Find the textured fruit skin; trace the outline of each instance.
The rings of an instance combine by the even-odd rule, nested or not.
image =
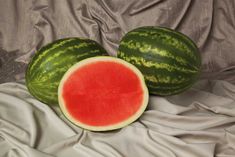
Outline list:
[[[143,27],[137,28],[127,33],[122,39],[119,46],[117,57],[129,62],[137,67],[143,74],[150,93],[151,94],[159,95],[163,96],[172,95],[182,92],[191,87],[198,77],[200,73],[201,63],[201,59],[199,51],[197,47],[191,39],[185,35],[179,32],[177,32],[168,28],[153,26],[147,26]]]
[[[103,55],[107,55],[106,51],[96,42],[92,40],[88,39],[76,38],[63,38],[65,39],[60,39],[48,44],[43,47],[37,52],[35,54],[28,65],[25,76],[26,80],[26,84],[29,91],[33,96],[42,102],[47,103],[45,104],[51,105],[58,104],[58,97],[57,92],[60,80],[66,71],[74,64],[84,59],[91,57]]]

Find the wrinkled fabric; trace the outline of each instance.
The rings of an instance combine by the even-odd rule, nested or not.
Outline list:
[[[193,39],[200,49],[202,60],[202,78],[210,78],[226,80],[235,83],[235,43],[235,16],[234,12],[235,8],[235,1],[231,0],[226,1],[216,0],[154,0],[141,0],[137,1],[133,0],[65,0],[62,1],[50,0],[0,0],[0,83],[24,79],[24,72],[31,57],[39,48],[48,43],[60,38],[71,37],[83,37],[92,39],[97,41],[107,50],[109,54],[115,56],[116,54],[119,42],[126,32],[137,27],[149,25],[169,27],[186,34]]]
[[[63,157],[68,156],[91,157],[157,157],[235,157],[235,85],[235,43],[235,13],[234,15],[235,1],[207,0],[137,0],[65,0],[61,1],[55,0],[0,0],[0,136],[0,157]],[[110,55],[115,56],[121,39],[127,32],[134,28],[148,25],[169,27],[185,34],[192,38],[199,47],[202,58],[202,71],[201,80],[192,88],[181,94],[169,97],[163,97],[151,96],[147,110],[136,122],[120,130],[105,132],[90,132],[73,125],[62,115],[58,107],[50,107],[38,101],[29,94],[24,82],[18,82],[25,78],[25,70],[29,61],[36,51],[44,45],[57,39],[68,37],[83,37],[93,39],[102,45]],[[218,79],[225,81],[216,81]]]
[[[57,107],[51,108],[44,104],[34,99],[28,92],[26,87],[20,83],[5,83],[0,85],[0,156],[9,157],[63,157],[68,156],[91,157],[122,157],[126,156],[133,157],[157,157],[235,157],[235,86],[225,81],[209,81],[205,80],[199,82],[191,89],[181,94],[168,97],[163,97],[151,96],[147,110],[144,113],[137,121],[126,127],[115,131],[103,132],[92,132],[84,130],[71,124],[61,113]]]

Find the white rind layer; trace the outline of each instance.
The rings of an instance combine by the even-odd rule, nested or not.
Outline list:
[[[58,90],[58,98],[60,109],[67,119],[76,125],[85,129],[93,131],[105,131],[118,129],[128,125],[129,124],[133,122],[139,118],[145,110],[147,106],[149,98],[149,95],[147,87],[145,83],[144,78],[141,72],[133,65],[123,60],[116,58],[108,56],[100,56],[96,57],[92,57],[81,61],[72,66],[64,75],[61,81],[60,82]],[[133,71],[134,71],[140,80],[144,95],[143,101],[141,106],[137,112],[129,118],[126,120],[119,123],[106,126],[93,126],[85,124],[72,117],[67,111],[66,107],[65,106],[65,102],[62,95],[62,91],[64,83],[67,79],[73,72],[79,68],[89,64],[89,63],[93,63],[99,61],[110,61],[119,63],[129,68]]]

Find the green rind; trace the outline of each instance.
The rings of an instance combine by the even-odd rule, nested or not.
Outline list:
[[[129,62],[137,67],[143,73],[147,85],[151,94],[164,95],[171,95],[179,93],[191,87],[192,85],[197,79],[200,73],[201,65],[201,60],[199,51],[196,45],[190,38],[183,34],[167,28],[161,27],[146,26],[135,29],[127,33],[122,39],[119,46],[117,57]]]
[[[29,64],[26,71],[26,84],[30,93],[36,98],[41,101],[47,104],[58,104],[58,99],[57,90],[61,79],[64,74],[71,66],[80,61],[87,58],[91,57],[107,55],[107,53],[98,43],[94,41],[89,39],[75,38],[66,38],[64,39],[60,39],[48,44],[43,47],[34,55]]]

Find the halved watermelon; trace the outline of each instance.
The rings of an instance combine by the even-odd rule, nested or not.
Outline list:
[[[143,76],[139,70],[128,62],[117,58],[100,56],[101,57],[94,57],[80,61],[70,68],[63,77],[59,85],[58,94],[59,105],[65,117],[75,124],[87,130],[102,131],[112,130],[124,127],[139,118],[146,108],[148,101],[148,91]]]

